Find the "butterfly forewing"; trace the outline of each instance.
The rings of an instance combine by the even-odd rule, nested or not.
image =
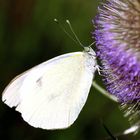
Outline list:
[[[22,114],[23,119],[31,125],[35,127],[46,129],[58,129],[65,128],[71,125],[75,121],[79,114],[86,101],[92,82],[94,74],[90,69],[87,64],[87,59],[84,52],[75,52],[77,53],[72,53],[59,56],[55,58],[45,62],[37,66],[18,77],[13,81],[9,85],[4,92],[3,97],[4,102],[11,107],[16,106],[16,110]]]

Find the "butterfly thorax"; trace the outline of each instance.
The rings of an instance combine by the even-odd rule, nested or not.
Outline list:
[[[85,47],[84,50],[85,48],[84,53],[86,60],[86,64],[89,69],[90,67],[90,70],[94,73],[96,69],[97,65],[96,54],[94,50],[90,47]]]

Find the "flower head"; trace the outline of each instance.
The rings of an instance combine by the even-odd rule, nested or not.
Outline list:
[[[96,40],[97,51],[97,55],[98,55],[103,67],[104,71],[105,78],[104,79],[108,91],[112,94],[118,97],[118,100],[123,103],[129,103],[135,101],[140,100],[140,1],[138,0],[133,1],[129,0],[106,0],[106,2],[101,4],[101,5],[98,9],[98,14],[95,19],[94,22],[96,28],[94,33],[93,33]]]
[[[103,68],[103,72],[105,76],[104,78],[104,82],[109,92],[117,97],[122,106],[125,110],[125,116],[129,116],[129,120],[135,125],[137,129],[140,128],[140,71],[140,0],[107,0],[102,3],[98,9],[98,14],[94,20],[95,30],[93,34],[96,41],[97,51],[97,55],[101,62]]]

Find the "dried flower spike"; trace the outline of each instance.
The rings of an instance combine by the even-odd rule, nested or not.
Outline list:
[[[95,30],[93,34],[94,38],[96,39],[97,53],[103,67],[105,76],[104,81],[109,92],[117,97],[119,102],[122,103],[124,108],[129,108],[129,113],[127,109],[126,117],[127,116],[131,115],[130,119],[138,120],[139,109],[140,99],[140,0],[107,0],[102,3],[98,9],[98,14],[94,20]]]

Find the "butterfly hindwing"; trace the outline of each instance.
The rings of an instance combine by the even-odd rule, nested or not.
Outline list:
[[[23,119],[31,125],[35,127],[46,129],[59,129],[68,127],[75,121],[79,114],[86,101],[92,82],[93,76],[93,72],[89,70],[86,64],[86,57],[84,56],[84,52],[78,52],[74,53],[71,53],[59,56],[43,63],[33,68],[17,78],[9,85],[3,95],[3,101],[11,107],[16,106],[16,110],[22,114]],[[17,100],[15,104],[10,105],[10,98]],[[10,90],[12,89],[11,94]]]

